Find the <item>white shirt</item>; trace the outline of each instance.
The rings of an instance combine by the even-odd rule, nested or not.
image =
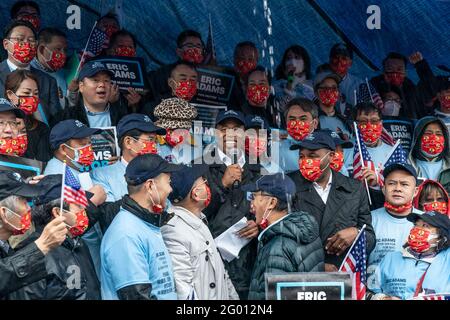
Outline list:
[[[7,64],[11,72],[14,72],[17,68],[18,70],[18,66],[17,66],[8,59],[7,60]],[[27,67],[24,68],[20,68],[26,70],[30,70],[30,64],[28,64]]]
[[[332,181],[332,174],[330,174],[330,177],[327,184],[325,188],[322,188],[318,183],[314,182],[313,181],[313,186],[316,191],[321,198],[325,205],[326,203],[331,189]]]
[[[232,159],[221,150],[219,149],[221,148],[217,148],[218,154],[222,163],[223,163],[227,166],[229,166],[233,164],[233,163]],[[244,152],[240,152],[240,157],[238,160],[238,164],[242,169],[246,162]]]

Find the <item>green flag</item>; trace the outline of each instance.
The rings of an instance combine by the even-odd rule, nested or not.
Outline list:
[[[76,51],[75,51],[67,62],[65,68],[65,75],[66,83],[69,84],[76,76],[77,71],[80,61],[80,60]]]

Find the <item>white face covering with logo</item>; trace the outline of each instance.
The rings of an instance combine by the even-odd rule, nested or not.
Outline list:
[[[401,108],[401,106],[398,102],[390,100],[388,100],[384,102],[384,109],[383,107],[382,114],[385,116],[398,116]]]

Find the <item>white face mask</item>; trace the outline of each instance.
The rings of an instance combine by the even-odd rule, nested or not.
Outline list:
[[[297,75],[303,73],[304,69],[304,63],[303,59],[290,59],[286,61],[285,65],[286,67],[290,66],[294,66],[295,67],[295,71],[294,74]]]
[[[390,100],[386,100],[388,101],[384,102],[384,107],[382,111],[382,114],[385,116],[398,116],[401,106],[398,102]]]

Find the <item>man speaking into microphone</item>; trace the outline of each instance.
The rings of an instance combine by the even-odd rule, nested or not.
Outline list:
[[[236,235],[243,238],[252,240],[240,250],[239,257],[229,262],[224,259],[224,264],[241,299],[247,299],[251,275],[256,256],[256,238],[259,232],[258,227],[254,221],[255,217],[250,212],[250,202],[247,198],[247,193],[240,189],[241,185],[255,182],[260,176],[261,166],[257,164],[251,164],[244,151],[245,141],[244,127],[245,119],[243,113],[232,110],[219,112],[216,119],[216,142],[211,147],[211,153],[214,163],[210,164],[206,177],[210,187],[212,197],[211,202],[204,212],[208,220],[208,225],[214,238],[218,236],[235,224],[245,216],[247,220],[247,226],[241,229]]]

